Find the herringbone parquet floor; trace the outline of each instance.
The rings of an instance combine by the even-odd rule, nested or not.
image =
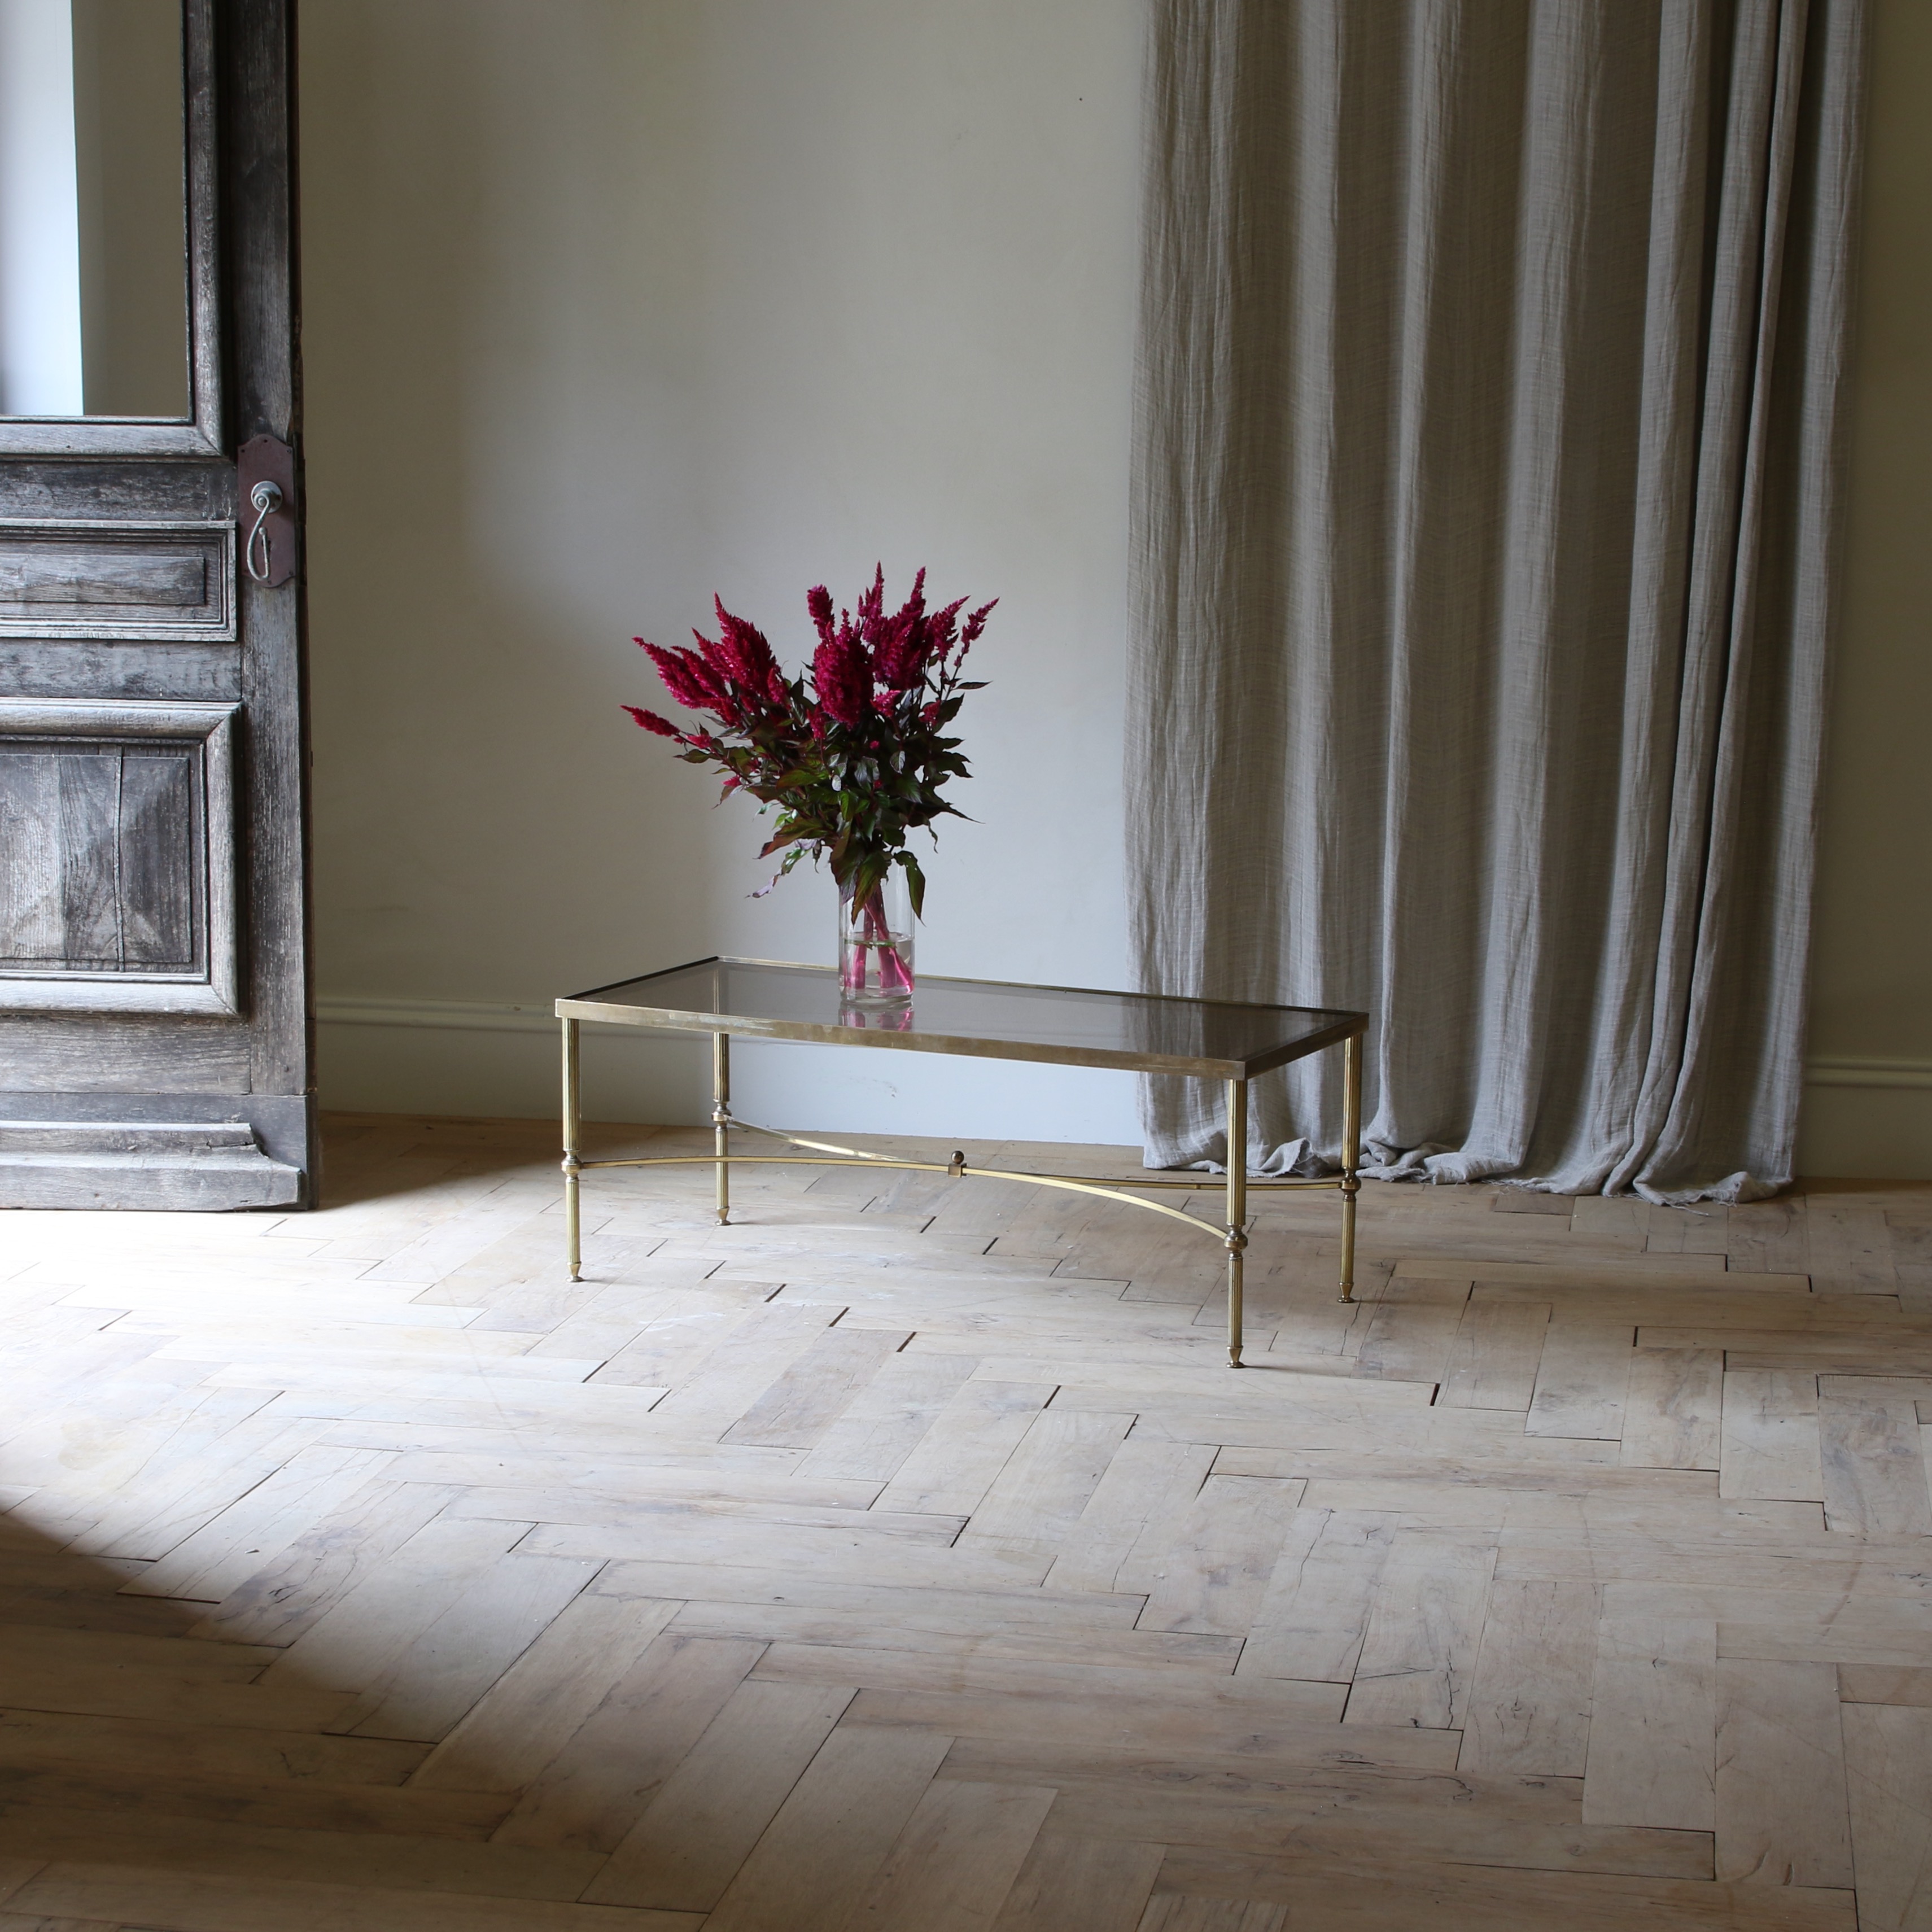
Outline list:
[[[586,1282],[564,1280],[553,1132],[544,1126],[355,1118],[333,1125],[328,1208],[307,1216],[1,1216],[0,1928],[254,1932],[1431,1932],[1448,1928],[1900,1932],[1932,1927],[1932,1519],[1920,1418],[1932,1420],[1932,1187],[1829,1186],[1742,1210],[1370,1186],[1361,1306],[1333,1302],[1334,1207],[1326,1198],[1266,1198],[1253,1233],[1250,1371],[1222,1366],[1217,1250],[1106,1202],[970,1180],[741,1170],[742,1226],[711,1226],[704,1170],[592,1177]],[[1051,1148],[1071,1168],[1126,1153]]]

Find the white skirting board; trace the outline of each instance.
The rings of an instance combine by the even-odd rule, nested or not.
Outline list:
[[[1909,1179],[1932,1179],[1932,1061],[1912,1059],[1818,1056],[1808,1063],[1797,1162],[1801,1174],[1816,1177]]]
[[[740,1044],[734,1063],[734,1108],[747,1119],[826,1130],[1138,1144],[1139,1132],[1130,1075],[830,1048]],[[545,1004],[343,998],[318,1003],[322,1105],[339,1110],[536,1118],[554,1114],[558,1106],[557,1023]],[[1932,1178],[1932,1060],[1818,1056],[1809,1064],[1798,1167],[1807,1175],[1883,1178]],[[697,1124],[709,1112],[709,1057],[703,1040],[586,1026],[584,1053],[585,1112],[590,1119]]]

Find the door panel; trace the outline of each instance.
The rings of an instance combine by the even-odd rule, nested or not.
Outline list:
[[[143,1012],[238,1015],[239,1010],[231,745],[238,706],[0,700],[0,1010],[68,1013]]]
[[[235,530],[232,523],[159,523],[148,525],[108,519],[64,524],[50,520],[0,524],[0,636],[194,642],[236,639]]]
[[[311,1198],[314,1139],[308,1014],[302,580],[258,581],[240,554],[236,453],[263,436],[289,446],[278,562],[298,554],[301,483],[291,135],[294,18],[288,0],[184,0],[184,75],[171,84],[112,37],[118,0],[74,6],[75,173],[84,186],[136,175],[85,95],[116,49],[115,89],[148,90],[143,168],[173,98],[184,133],[179,197],[149,196],[187,238],[174,350],[185,355],[186,417],[142,418],[80,413],[116,393],[91,365],[70,416],[0,416],[0,1206],[283,1208]],[[118,328],[121,362],[138,363],[126,300],[106,325],[86,312],[90,290],[124,288],[137,268],[158,314],[153,259],[114,255],[123,216],[80,232],[80,329],[87,358]]]

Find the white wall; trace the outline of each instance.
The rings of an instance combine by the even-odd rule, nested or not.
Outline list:
[[[1932,1178],[1932,9],[1922,0],[1876,0],[1872,14],[1862,293],[1853,366],[1847,554],[1820,842],[1810,1048],[1812,1072],[1799,1148],[1801,1170],[1814,1174]]]
[[[717,949],[805,959],[830,956],[830,886],[801,876],[755,904],[753,821],[616,711],[652,688],[632,632],[670,641],[705,618],[712,588],[797,648],[805,585],[929,562],[942,590],[1003,596],[982,661],[994,682],[964,719],[980,774],[958,796],[980,822],[945,830],[920,958],[926,970],[1124,985],[1119,768],[1142,0],[307,0],[303,14],[304,230],[322,1097],[334,1106],[538,1114],[554,1104],[550,995]],[[1932,1174],[1932,768],[1931,572],[1927,218],[1932,208],[1932,12],[1920,0],[1877,0],[1864,309],[1857,350],[1852,542],[1822,851],[1820,953],[1802,1166],[1810,1173]],[[740,1056],[743,1111],[814,1125],[1130,1141],[1136,1137],[1129,1085],[1117,1076],[769,1048]],[[697,1049],[602,1036],[590,1047],[590,1109],[607,1118],[694,1118],[703,1076]]]
[[[1119,774],[1141,10],[1130,0],[320,0],[304,9],[302,128],[317,901],[324,1101],[337,1105],[538,1114],[553,1105],[553,1042],[508,1014],[451,1012],[446,1002],[542,1006],[557,994],[712,951],[827,958],[835,904],[828,880],[800,874],[758,902],[756,818],[629,723],[620,700],[659,701],[633,633],[675,642],[706,619],[712,588],[796,652],[808,634],[802,594],[821,578],[849,596],[881,558],[898,586],[924,562],[939,592],[1002,598],[980,656],[990,684],[962,718],[977,770],[942,834],[918,956],[924,970],[1125,985]],[[770,1047],[738,1057],[743,1112],[822,1126],[1127,1140],[1136,1132],[1125,1076]],[[592,1040],[592,1111],[622,1119],[692,1116],[701,1071],[689,1048]]]

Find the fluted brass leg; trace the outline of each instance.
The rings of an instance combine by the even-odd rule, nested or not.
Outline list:
[[[1226,1250],[1228,1258],[1228,1312],[1229,1363],[1233,1368],[1242,1366],[1244,1316],[1244,1258],[1247,1240],[1245,1232],[1247,1145],[1247,1086],[1244,1079],[1226,1082]]]
[[[1357,1198],[1360,1184],[1357,1173],[1360,1151],[1363,1038],[1358,1034],[1344,1042],[1345,1080],[1342,1160],[1344,1172],[1340,1185],[1342,1198],[1342,1268],[1339,1300],[1345,1304],[1353,1300]]]
[[[567,1018],[562,1022],[562,1132],[567,1255],[570,1279],[574,1281],[581,1279],[580,1184],[580,1093],[579,1022]]]
[[[728,1224],[730,1209],[729,1168],[728,1165],[730,1088],[729,1036],[720,1032],[713,1035],[713,1070],[714,1102],[712,1117],[714,1129],[714,1150],[716,1159],[716,1212],[719,1225]]]

